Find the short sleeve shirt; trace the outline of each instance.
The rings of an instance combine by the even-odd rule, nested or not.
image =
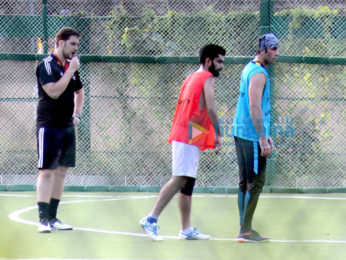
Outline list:
[[[38,128],[43,127],[52,127],[63,128],[72,126],[73,122],[72,117],[74,109],[74,92],[82,88],[82,84],[78,72],[74,74],[64,92],[60,95],[58,99],[53,99],[49,97],[42,87],[45,84],[58,82],[65,72],[65,68],[54,54],[48,56],[38,63],[36,71],[38,94],[37,120],[36,124]]]

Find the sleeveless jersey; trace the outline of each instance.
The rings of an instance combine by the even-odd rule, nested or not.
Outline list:
[[[257,73],[261,73],[265,74],[266,78],[266,83],[264,89],[261,103],[261,107],[263,115],[263,121],[266,138],[270,137],[270,112],[271,108],[270,101],[270,86],[269,75],[267,71],[259,62],[250,61],[244,68],[241,75],[240,90],[237,107],[232,129],[232,135],[238,137],[248,140],[255,141],[259,141],[259,136],[253,123],[250,115],[249,98],[249,90],[250,78]]]
[[[199,100],[206,80],[214,75],[208,71],[202,70],[191,74],[187,77],[182,85],[174,116],[169,138],[169,144],[173,141],[177,141],[193,145],[200,147],[201,151],[208,149],[215,148],[215,131],[213,125],[210,120],[207,109],[207,105],[202,111],[199,106]]]

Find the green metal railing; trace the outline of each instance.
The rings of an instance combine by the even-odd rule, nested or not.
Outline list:
[[[63,26],[71,26],[82,32],[80,55],[82,65],[80,71],[86,94],[83,121],[78,130],[78,144],[77,167],[72,170],[67,180],[67,186],[79,190],[114,190],[121,189],[141,191],[155,191],[170,177],[170,146],[166,143],[179,87],[187,74],[195,70],[198,65],[197,49],[211,41],[227,48],[226,67],[217,83],[217,99],[220,118],[224,121],[224,148],[220,157],[208,152],[202,155],[197,190],[211,192],[234,192],[237,185],[237,165],[231,137],[229,133],[237,99],[239,78],[242,67],[254,56],[258,36],[269,31],[276,33],[280,40],[280,56],[275,66],[269,68],[271,80],[273,109],[272,116],[277,149],[268,162],[266,191],[304,192],[308,191],[343,191],[346,186],[344,146],[345,142],[345,50],[344,44],[346,23],[344,6],[337,1],[286,1],[286,7],[278,0],[246,1],[247,5],[234,7],[234,3],[220,0],[217,5],[204,7],[205,0],[193,10],[188,6],[171,6],[168,0],[166,13],[150,2],[151,10],[130,9],[124,0],[101,5],[98,1],[62,2],[49,0],[32,0],[0,13],[0,65],[2,78],[0,96],[1,121],[3,136],[1,140],[0,189],[33,189],[37,172],[36,168],[36,145],[34,123],[35,85],[34,64],[52,50],[56,32]],[[35,5],[34,11],[29,14],[25,5],[30,3]],[[293,128],[294,136],[289,136],[285,130]]]

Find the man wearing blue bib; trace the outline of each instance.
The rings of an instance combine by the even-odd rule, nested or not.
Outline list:
[[[238,237],[238,242],[258,242],[267,240],[270,238],[262,236],[252,228],[252,220],[260,194],[264,185],[265,179],[266,158],[269,156],[274,148],[272,140],[270,136],[270,85],[269,76],[266,67],[270,64],[274,64],[279,54],[279,43],[274,34],[269,33],[261,36],[257,53],[254,59],[245,66],[241,74],[240,91],[237,107],[232,129],[232,134],[234,137],[239,169],[239,180],[238,203],[240,218],[240,231]]]

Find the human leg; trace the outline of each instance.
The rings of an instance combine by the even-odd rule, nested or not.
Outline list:
[[[173,141],[172,144],[172,177],[165,185],[161,190],[157,201],[151,213],[153,215],[159,216],[163,209],[177,192],[183,188],[185,184],[189,184],[189,188],[192,183],[191,195],[195,179],[196,178],[199,160],[199,156],[200,152],[199,147],[194,146],[179,142]]]
[[[164,185],[159,194],[159,196],[151,212],[151,215],[155,215],[155,216],[159,217],[161,213],[166,206],[171,200],[176,193],[181,189],[186,181],[185,177],[183,176],[172,176],[170,180]]]
[[[76,143],[75,136],[75,131],[74,127],[70,127],[62,130],[61,151],[59,158],[59,166],[58,166],[54,182],[50,204],[49,209],[50,217],[51,221],[51,225],[53,229],[62,230],[73,230],[72,226],[63,223],[56,217],[59,204],[63,193],[65,181],[69,168],[75,166]]]
[[[49,223],[49,205],[51,197],[52,190],[54,179],[55,171],[57,170],[42,169],[39,171],[39,175],[38,177],[36,190],[37,194],[37,202],[39,214],[39,218],[40,222],[38,229],[38,232],[43,233],[50,232],[51,229]]]
[[[196,177],[199,159],[199,155],[200,151],[198,147],[179,142],[172,141],[172,177],[163,187],[160,192],[157,200],[149,216],[142,218],[140,224],[147,233],[149,237],[156,241],[157,237],[157,220],[163,210],[173,197],[179,190],[184,192],[185,191],[184,187],[186,183],[191,183],[188,179],[193,179],[193,184]],[[179,204],[179,209],[181,206],[183,211],[182,222],[186,223],[190,223],[191,202],[190,198],[179,197],[178,201],[183,200],[177,204]],[[190,185],[190,196],[194,187]]]
[[[182,229],[179,234],[180,239],[193,240],[203,240],[208,239],[211,237],[208,235],[206,235],[199,232],[194,228],[191,226],[190,219],[191,212],[192,198],[192,194],[193,188],[195,181],[195,179],[188,177],[187,176],[188,180],[187,182],[184,186],[180,191],[178,201],[180,212],[182,225]]]
[[[37,184],[37,196],[40,215],[40,223],[43,218],[46,226],[48,222],[53,228],[62,229],[71,229],[71,227],[62,226],[58,227],[53,223],[57,222],[62,223],[56,219],[56,213],[62,194],[64,186],[64,181],[68,168],[69,167],[73,167],[75,162],[75,144],[74,129],[46,128],[41,126],[37,132],[38,163],[39,171],[40,171]]]
[[[191,212],[192,196],[186,195],[180,192],[179,194],[178,201],[179,208],[181,217],[182,226],[182,230],[184,230],[190,227],[191,227],[190,218]]]
[[[50,203],[51,196],[53,188],[54,178],[54,177],[56,170],[42,169],[43,170],[39,170],[39,174],[37,182],[37,188],[36,186],[37,192],[37,201],[40,202],[44,202],[48,204]]]
[[[247,185],[247,191],[245,200],[247,205],[246,210],[244,222],[244,227],[247,229],[251,230],[252,228],[252,222],[253,218],[258,202],[261,193],[265,182],[265,173],[266,163],[266,159],[267,158],[259,156],[258,167],[258,173],[251,178]]]
[[[49,217],[46,208],[48,208],[51,198],[55,176],[57,170],[60,151],[60,145],[62,136],[58,129],[41,127],[37,131],[37,142],[38,162],[39,174],[37,182],[37,198],[39,209],[40,219]]]
[[[247,186],[247,182],[246,163],[246,158],[244,150],[246,149],[245,145],[249,144],[243,139],[236,137],[234,137],[236,153],[238,163],[239,173],[239,180],[238,199],[238,203],[239,217],[241,229],[240,233],[242,233],[243,232],[242,227],[244,226],[245,212],[245,198]]]
[[[61,199],[64,188],[64,182],[67,174],[68,168],[69,167],[61,167],[60,165],[56,171],[56,173],[54,177],[54,180],[52,190],[50,203],[49,210],[49,214],[51,218],[56,218],[57,212],[58,207]]]
[[[52,228],[59,230],[73,230],[72,226],[63,223],[58,219],[57,218],[57,211],[62,195],[64,188],[64,183],[69,167],[59,166],[56,172],[54,181],[53,185],[52,194],[49,206],[49,213],[50,221]]]
[[[200,233],[195,229],[191,225],[190,221],[191,211],[192,195],[197,175],[198,165],[199,165],[200,151],[199,147],[193,145],[172,141],[172,169],[173,175],[178,176],[184,176],[186,181],[180,191],[178,199],[178,203],[181,217],[182,229],[179,234],[180,238],[189,240],[196,239],[209,239],[210,236]]]
[[[64,166],[59,166],[56,171],[55,177],[52,190],[52,194],[51,197],[58,200],[61,200],[62,195],[64,188],[65,179],[67,175],[69,168]]]
[[[240,232],[238,238],[240,239],[239,242],[257,242],[262,241],[270,239],[262,236],[257,232],[252,229],[252,222],[254,214],[259,198],[261,192],[264,185],[265,179],[265,174],[266,158],[259,156],[260,152],[260,148],[257,142],[246,141],[247,145],[242,145],[243,165],[243,173],[240,175],[244,176],[244,170],[246,173],[246,184],[243,180],[245,179],[240,178],[240,189],[238,199],[238,204],[242,206],[243,211],[241,215],[241,227]],[[244,184],[246,188],[244,190]]]
[[[154,241],[160,241],[163,239],[158,236],[157,230],[158,228],[157,224],[157,220],[161,213],[173,197],[184,184],[185,179],[181,176],[172,176],[170,180],[163,186],[160,192],[157,200],[149,216],[144,217],[140,220],[140,224],[149,237]]]
[[[53,183],[51,196],[49,209],[49,213],[51,218],[56,218],[58,205],[61,199],[64,187],[64,183],[65,179],[68,169],[67,167],[58,167],[58,168],[54,177],[54,181]]]

